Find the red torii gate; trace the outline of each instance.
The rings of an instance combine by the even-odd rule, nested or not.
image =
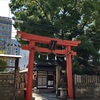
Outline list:
[[[29,45],[24,45],[23,44],[22,49],[29,50],[30,52],[29,57],[28,72],[27,84],[26,91],[26,100],[32,100],[32,78],[34,63],[34,55],[35,49],[39,52],[44,52],[48,53],[61,54],[65,55],[67,59],[66,60],[66,70],[67,74],[68,88],[68,97],[69,99],[73,99],[74,98],[73,93],[73,87],[72,72],[72,68],[71,57],[72,55],[76,55],[76,52],[72,51],[71,48],[71,47],[75,46],[79,46],[77,45],[81,42],[79,41],[75,41],[63,40],[55,38],[51,38],[47,37],[39,36],[27,33],[19,31],[17,31],[17,35],[20,36],[21,41],[22,40],[29,41]],[[35,43],[37,43],[50,44],[51,42],[52,41],[56,41],[56,45],[60,46],[64,46],[67,48],[64,50],[51,50],[47,48],[42,48],[35,45]]]

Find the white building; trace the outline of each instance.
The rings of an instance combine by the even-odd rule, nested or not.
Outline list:
[[[15,39],[11,39],[10,41],[9,39],[9,43],[8,41],[6,45],[5,48],[6,46],[5,52],[6,50],[7,54],[14,55],[20,55],[20,45]],[[14,60],[9,60],[8,62],[8,66],[14,66],[15,62]]]
[[[13,39],[9,40],[9,41],[6,45],[6,51],[8,54],[15,55],[20,55],[20,43],[18,43],[18,41],[14,39]]]
[[[20,47],[20,55],[23,57],[19,60],[19,64],[20,70],[23,69],[25,69],[27,67],[29,60],[29,51],[25,50],[22,50]]]
[[[19,59],[19,65],[20,69],[25,69],[27,67],[28,63],[29,51],[23,50],[21,49],[20,44],[19,42],[18,44],[18,41],[14,39],[11,39],[11,41],[9,41],[6,47],[7,52],[12,55],[20,55],[23,57]],[[8,63],[9,66],[14,66],[14,62],[15,64],[14,60],[10,60]]]

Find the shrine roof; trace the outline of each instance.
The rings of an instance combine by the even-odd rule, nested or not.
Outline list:
[[[55,69],[57,65],[56,61],[52,60],[44,60],[39,62],[35,65],[35,66],[33,70],[36,71],[55,71],[57,69]]]
[[[57,62],[54,60],[44,60],[39,62],[35,65],[38,66],[57,66]]]

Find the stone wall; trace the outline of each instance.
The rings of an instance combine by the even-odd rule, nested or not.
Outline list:
[[[24,91],[25,93],[24,88],[26,78],[25,80],[23,76],[24,75],[19,75],[17,74],[15,79],[15,73],[0,73],[0,100],[25,100],[25,98]]]
[[[90,99],[95,100],[99,100],[100,98],[100,76],[92,75],[74,75],[74,86],[75,98],[78,99],[83,99],[87,100],[85,99],[89,100]]]
[[[2,75],[0,72],[0,100],[13,100],[15,96],[14,91],[14,74],[12,73],[8,73],[10,74],[6,73],[2,73]]]

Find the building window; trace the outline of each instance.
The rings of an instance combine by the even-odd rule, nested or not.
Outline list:
[[[53,88],[54,84],[54,79],[53,75],[48,75],[47,80],[48,84],[48,88]]]
[[[47,88],[47,76],[38,76],[38,88]]]

